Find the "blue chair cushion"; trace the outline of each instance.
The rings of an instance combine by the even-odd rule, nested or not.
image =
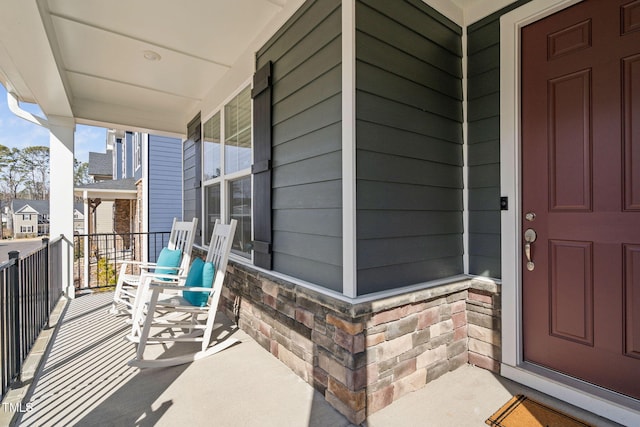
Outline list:
[[[157,260],[157,266],[154,273],[161,274],[177,274],[177,270],[174,268],[161,268],[164,267],[178,267],[180,264],[182,253],[180,250],[172,250],[167,248],[163,248],[160,253]]]
[[[202,274],[203,270],[204,262],[201,258],[195,258],[191,265],[185,282],[185,286],[200,286],[200,283],[202,283]]]
[[[189,286],[211,288],[215,274],[215,268],[211,262],[203,262],[200,258],[195,258],[184,285]],[[183,297],[191,304],[195,306],[202,307],[206,305],[210,293],[191,291],[183,291]],[[197,266],[195,267],[198,271],[194,271],[194,266],[197,262]]]

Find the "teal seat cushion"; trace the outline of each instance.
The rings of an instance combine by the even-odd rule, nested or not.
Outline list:
[[[161,274],[177,274],[177,269],[173,268],[161,268],[164,267],[178,267],[181,261],[182,253],[180,250],[172,250],[167,248],[163,248],[160,253],[157,260],[157,266],[154,273]]]
[[[215,274],[215,268],[211,262],[203,262],[201,259],[197,258],[192,265],[186,280],[185,285],[188,286],[211,288]],[[210,293],[191,291],[183,291],[183,297],[191,304],[195,306],[202,307],[206,305]],[[192,276],[193,265],[198,261],[198,265],[199,273],[194,272],[193,275],[192,280],[188,279]]]

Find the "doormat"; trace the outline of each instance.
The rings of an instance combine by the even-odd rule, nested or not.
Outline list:
[[[490,426],[499,427],[527,427],[531,426],[554,427],[593,427],[584,422],[563,413],[527,397],[522,395],[517,395],[504,405],[485,422]]]

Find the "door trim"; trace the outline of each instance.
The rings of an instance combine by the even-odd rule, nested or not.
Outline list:
[[[525,26],[578,3],[583,0],[534,0],[502,16],[500,20],[500,148],[501,196],[509,198],[509,209],[501,212],[502,315],[502,355],[501,374],[505,377],[563,400],[625,425],[640,425],[640,402],[610,391],[538,367],[523,360],[522,314],[522,273],[521,256],[522,250],[521,225],[521,166],[520,161],[521,149],[520,126],[520,29]]]

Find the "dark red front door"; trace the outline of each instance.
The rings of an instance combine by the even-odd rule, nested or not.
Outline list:
[[[640,400],[640,1],[587,0],[524,28],[522,32],[522,225],[523,247],[527,228],[534,230],[537,238],[530,246],[531,267],[523,248],[523,327],[525,360],[635,398]]]

